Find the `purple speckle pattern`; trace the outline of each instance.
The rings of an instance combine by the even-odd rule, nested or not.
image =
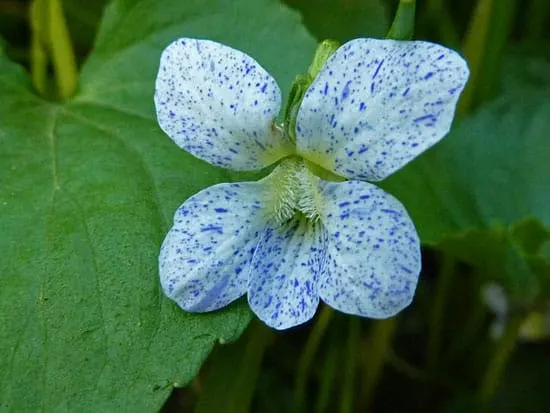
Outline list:
[[[165,294],[185,310],[193,312],[202,312],[215,310],[225,306],[246,293],[250,264],[264,225],[261,212],[262,208],[262,184],[253,182],[233,184],[221,184],[210,187],[189,198],[175,213],[173,226],[164,240],[159,257],[159,268],[161,283]]]
[[[285,141],[283,136],[272,127],[272,121],[279,113],[281,102],[281,92],[274,79],[251,57],[230,47],[208,40],[181,38],[172,43],[162,52],[154,97],[158,121],[164,132],[180,147],[197,157],[217,166],[238,170],[255,170],[266,166],[275,160],[272,156],[284,156]]]
[[[323,272],[319,279],[318,289],[321,299],[332,307],[342,312],[377,319],[391,317],[410,304],[414,295],[421,266],[420,242],[413,224],[402,204],[386,192],[369,183],[358,181],[348,181],[340,183],[321,182],[325,205],[324,210],[320,218],[328,234],[326,262]]]
[[[303,220],[294,219],[281,226],[268,226],[263,234],[253,259],[251,273],[248,288],[248,301],[255,314],[265,323],[275,329],[286,329],[304,323],[313,317],[319,302],[317,287],[318,278],[323,266],[326,255],[326,231],[319,225],[314,225]]]
[[[384,179],[443,138],[450,129],[459,96],[465,85],[469,75],[467,64],[459,54],[442,46],[427,42],[366,39],[356,39],[345,44],[332,55],[306,93],[297,117],[297,150],[302,156],[318,161],[326,160],[324,167],[349,179],[376,181]]]

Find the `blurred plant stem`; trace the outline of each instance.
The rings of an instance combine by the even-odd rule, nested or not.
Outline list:
[[[393,317],[388,319],[374,321],[371,328],[365,351],[364,363],[365,369],[364,379],[362,391],[362,402],[368,411],[372,402],[373,395],[377,385],[388,354],[391,350],[391,346],[394,334],[397,324],[397,317]]]
[[[47,47],[44,40],[47,36],[47,32],[46,3],[42,0],[36,0],[31,4],[30,11],[30,19],[32,32],[31,41],[31,75],[33,84],[38,93],[42,96],[46,96],[47,86],[48,62],[48,56]]]
[[[441,265],[437,282],[433,307],[431,314],[427,352],[427,365],[429,370],[432,371],[436,368],[440,353],[442,333],[442,326],[444,318],[445,309],[445,305],[449,297],[450,290],[452,285],[456,262],[454,258],[450,254],[442,253]]]
[[[306,402],[307,398],[306,391],[307,383],[312,363],[315,355],[325,334],[333,315],[333,310],[327,306],[322,306],[319,316],[309,336],[299,360],[296,375],[294,401],[294,412],[299,413],[306,411]]]
[[[415,18],[416,0],[400,0],[393,22],[386,36],[388,39],[403,40],[411,40],[414,34]]]
[[[428,381],[433,378],[426,372],[412,365],[398,356],[392,349],[389,349],[386,355],[387,360],[388,364],[392,366],[397,372],[413,381],[429,382]]]
[[[322,374],[320,380],[321,380],[319,388],[319,395],[317,399],[316,413],[324,413],[327,411],[331,398],[331,393],[338,368],[339,358],[339,350],[337,346],[329,346],[324,361],[322,369]]]
[[[265,352],[274,337],[273,331],[255,319],[237,342],[217,347],[210,358],[204,373],[204,381],[194,413],[245,413],[249,411],[253,398],[257,380]]]
[[[487,313],[486,306],[480,298],[478,293],[475,298],[473,307],[470,311],[469,319],[464,324],[459,333],[454,335],[453,339],[449,346],[449,347],[444,356],[445,362],[449,363],[453,362],[456,358],[470,347],[478,334],[482,331],[486,332],[485,322]],[[483,279],[481,274],[474,274],[478,275],[479,279]],[[479,291],[481,287],[479,287],[474,290]]]
[[[344,377],[342,383],[340,406],[339,413],[352,413],[354,410],[354,400],[356,393],[356,381],[357,359],[361,342],[360,325],[360,319],[352,315],[349,319],[349,323],[344,370]]]
[[[460,100],[457,110],[457,117],[466,115],[482,103],[491,99],[496,95],[499,85],[503,51],[512,29],[517,4],[517,0],[478,0],[475,10],[471,19],[466,37],[463,44],[463,53],[470,66],[470,78]]]
[[[31,74],[33,83],[40,96],[48,96],[48,85],[47,78],[49,61],[51,61],[54,71],[57,87],[57,97],[61,100],[65,100],[71,97],[76,90],[78,79],[75,56],[60,0],[33,0],[30,9],[30,18],[32,34],[31,47]]]
[[[525,316],[516,314],[509,319],[505,327],[503,334],[496,343],[496,346],[484,374],[478,391],[477,398],[479,406],[481,412],[487,411],[500,382],[506,366],[513,352],[519,334],[520,328]]]

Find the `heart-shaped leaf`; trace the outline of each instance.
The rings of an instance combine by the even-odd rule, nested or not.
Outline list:
[[[0,406],[2,411],[157,411],[174,386],[182,386],[191,380],[216,341],[237,338],[251,318],[247,305],[241,303],[215,313],[200,315],[186,314],[161,294],[157,272],[157,254],[176,207],[198,190],[231,177],[227,172],[211,167],[180,150],[160,130],[154,117],[153,90],[160,53],[169,42],[181,36],[202,37],[220,41],[253,55],[287,90],[295,74],[305,70],[316,45],[301,25],[299,16],[274,0],[194,1],[118,0],[106,9],[93,53],[83,68],[79,92],[73,99],[63,104],[44,101],[33,94],[27,74],[0,53],[0,226],[1,276],[0,301]]]

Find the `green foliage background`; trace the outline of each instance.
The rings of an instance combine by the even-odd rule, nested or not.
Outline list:
[[[0,382],[0,411],[110,412],[129,411],[263,412],[444,411],[546,412],[545,385],[549,380],[548,326],[539,326],[527,345],[517,337],[529,321],[545,313],[550,295],[550,74],[547,24],[550,8],[544,0],[518,1],[418,1],[416,37],[440,42],[464,52],[473,74],[460,106],[455,127],[445,140],[382,184],[408,208],[426,247],[424,269],[415,303],[395,320],[375,322],[334,314],[326,308],[308,325],[278,335],[253,320],[252,315],[244,300],[216,313],[194,315],[182,312],[160,292],[156,256],[175,209],[190,195],[214,183],[251,178],[212,167],[180,150],[157,128],[152,96],[160,52],[173,39],[184,36],[213,39],[247,52],[273,74],[286,95],[295,76],[306,70],[319,40],[386,36],[397,2],[377,0],[202,0],[115,0],[84,3],[68,0],[62,2],[79,67],[79,83],[75,95],[63,102],[56,100],[54,76],[50,67],[46,93],[38,95],[31,80],[29,1],[0,1],[0,35],[5,41],[0,53]],[[491,339],[487,330],[494,317],[480,299],[483,285],[495,281],[504,287],[510,306],[509,322],[501,339]]]

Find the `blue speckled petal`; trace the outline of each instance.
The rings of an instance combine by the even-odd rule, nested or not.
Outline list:
[[[288,144],[281,133],[273,127],[272,121],[279,113],[281,102],[281,92],[274,79],[251,57],[239,51],[213,41],[184,38],[172,43],[163,51],[156,83],[155,100],[158,121],[161,127],[178,146],[211,164],[236,170],[253,170],[267,166],[287,154]]]
[[[261,183],[248,182],[236,184],[219,184],[203,190],[186,201],[175,213],[173,226],[167,235],[162,246],[159,258],[159,268],[161,283],[165,294],[185,310],[193,312],[201,312],[215,310],[225,306],[246,293],[251,260],[264,225],[261,213],[263,188]]]
[[[323,194],[326,204],[320,218],[328,233],[327,262],[322,275],[319,280],[319,295],[327,304],[343,312],[378,319],[393,316],[410,304],[414,294],[421,267],[420,242],[413,224],[402,204],[389,194],[369,183],[358,181],[348,181],[341,183],[324,183]]]
[[[253,259],[252,268],[248,289],[248,301],[255,314],[266,324],[276,329],[287,329],[303,323],[312,318],[318,306],[319,300],[316,286],[320,270],[324,262],[326,233],[321,226],[311,224],[304,220],[294,219],[285,225],[278,227],[267,228],[263,235]]]
[[[463,58],[455,52],[439,45],[420,41],[407,42],[390,40],[356,39],[345,44],[330,58],[306,93],[297,117],[297,145],[299,153],[329,170],[350,179],[377,181],[383,179],[400,168],[444,137],[450,128],[458,98],[466,83],[469,73],[467,65]]]

